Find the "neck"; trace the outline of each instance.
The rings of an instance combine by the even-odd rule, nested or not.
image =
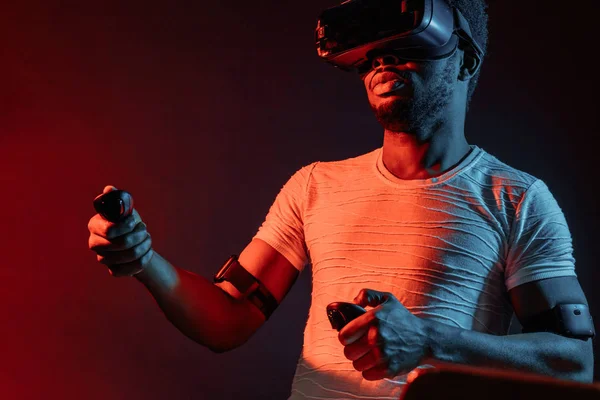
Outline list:
[[[385,167],[395,176],[403,180],[426,179],[440,175],[451,169],[463,159],[471,149],[464,135],[464,128],[444,130],[443,124],[431,133],[429,140],[421,141],[414,133],[400,132],[394,132],[386,129],[384,135],[383,152],[382,157]]]

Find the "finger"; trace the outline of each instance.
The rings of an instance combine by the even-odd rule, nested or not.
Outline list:
[[[150,262],[155,252],[151,249],[139,259],[131,263],[129,263],[116,265],[109,267],[109,271],[112,276],[117,277],[132,276],[142,271]]]
[[[344,347],[344,354],[347,359],[354,361],[360,358],[369,352],[370,350],[378,345],[377,336],[377,331],[375,327],[371,326],[366,335],[364,335],[357,341]]]
[[[362,372],[377,367],[385,361],[381,356],[381,353],[378,348],[373,348],[368,352],[360,358],[354,361],[353,362],[353,367],[358,371]]]
[[[109,185],[104,187],[102,195],[103,194],[104,194],[111,191],[117,190],[117,188],[111,185]]]
[[[379,380],[386,378],[393,378],[393,375],[388,366],[386,362],[383,363],[362,372],[363,379],[370,381]]]
[[[103,218],[100,214],[96,214],[88,221],[88,229],[90,233],[98,235],[105,238],[107,228],[113,223]]]
[[[364,335],[366,334],[370,326],[374,323],[376,319],[375,314],[373,310],[369,310],[364,314],[358,317],[351,321],[345,326],[341,329],[338,335],[338,338],[343,345],[346,346],[356,342]]]
[[[99,214],[94,215],[88,222],[88,230],[92,233],[107,239],[112,239],[132,231],[139,222],[141,222],[141,218],[138,212],[134,209],[131,215],[127,217],[122,221],[114,223],[107,220]]]
[[[103,235],[101,235],[110,240],[132,232],[135,228],[140,221],[141,223],[141,218],[135,209],[132,214],[121,221],[116,223],[109,223]]]
[[[90,235],[88,243],[90,250],[98,252],[120,251],[130,249],[144,241],[149,234],[146,229],[147,227],[145,223],[141,222],[136,225],[136,226],[132,232],[112,240],[107,239],[95,234]]]
[[[97,252],[97,257],[99,262],[105,265],[110,266],[130,263],[135,261],[139,259],[149,251],[152,245],[152,241],[150,236],[148,235],[144,241],[138,245],[130,249],[121,251],[113,252]]]
[[[386,302],[389,299],[395,297],[390,293],[386,292],[382,292],[371,289],[362,289],[353,301],[362,307],[370,306],[371,307],[375,307]]]

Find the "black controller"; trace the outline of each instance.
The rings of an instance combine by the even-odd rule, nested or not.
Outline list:
[[[95,198],[93,202],[95,210],[107,220],[114,223],[121,221],[133,213],[133,198],[129,193],[123,190],[114,190],[100,195]]]
[[[366,312],[366,310],[358,305],[352,303],[342,302],[335,302],[329,304],[326,308],[328,317],[333,329],[339,331],[348,323]]]

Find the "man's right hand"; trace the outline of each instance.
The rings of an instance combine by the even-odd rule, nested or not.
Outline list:
[[[142,271],[149,263],[153,255],[151,235],[147,232],[145,224],[136,210],[134,209],[131,215],[116,224],[105,219],[99,214],[94,215],[89,221],[88,226],[90,233],[88,244],[89,248],[97,254],[98,261],[108,267],[111,274],[116,277],[127,276],[132,276]],[[103,194],[117,189],[111,185],[104,188]]]

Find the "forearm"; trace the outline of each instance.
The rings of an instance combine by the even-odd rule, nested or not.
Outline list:
[[[499,336],[458,328],[428,320],[427,325],[431,357],[436,360],[478,366],[486,366],[496,368],[510,368],[553,376],[557,378],[591,382],[593,378],[593,356],[591,338],[586,341],[564,337],[556,334],[544,332]]]
[[[172,265],[156,252],[143,272],[136,275],[137,279],[146,286],[169,321],[184,334],[196,342],[216,352],[223,352],[234,348],[245,342],[258,328],[260,319],[243,317],[252,314],[260,313],[247,302],[236,300],[205,278]]]

